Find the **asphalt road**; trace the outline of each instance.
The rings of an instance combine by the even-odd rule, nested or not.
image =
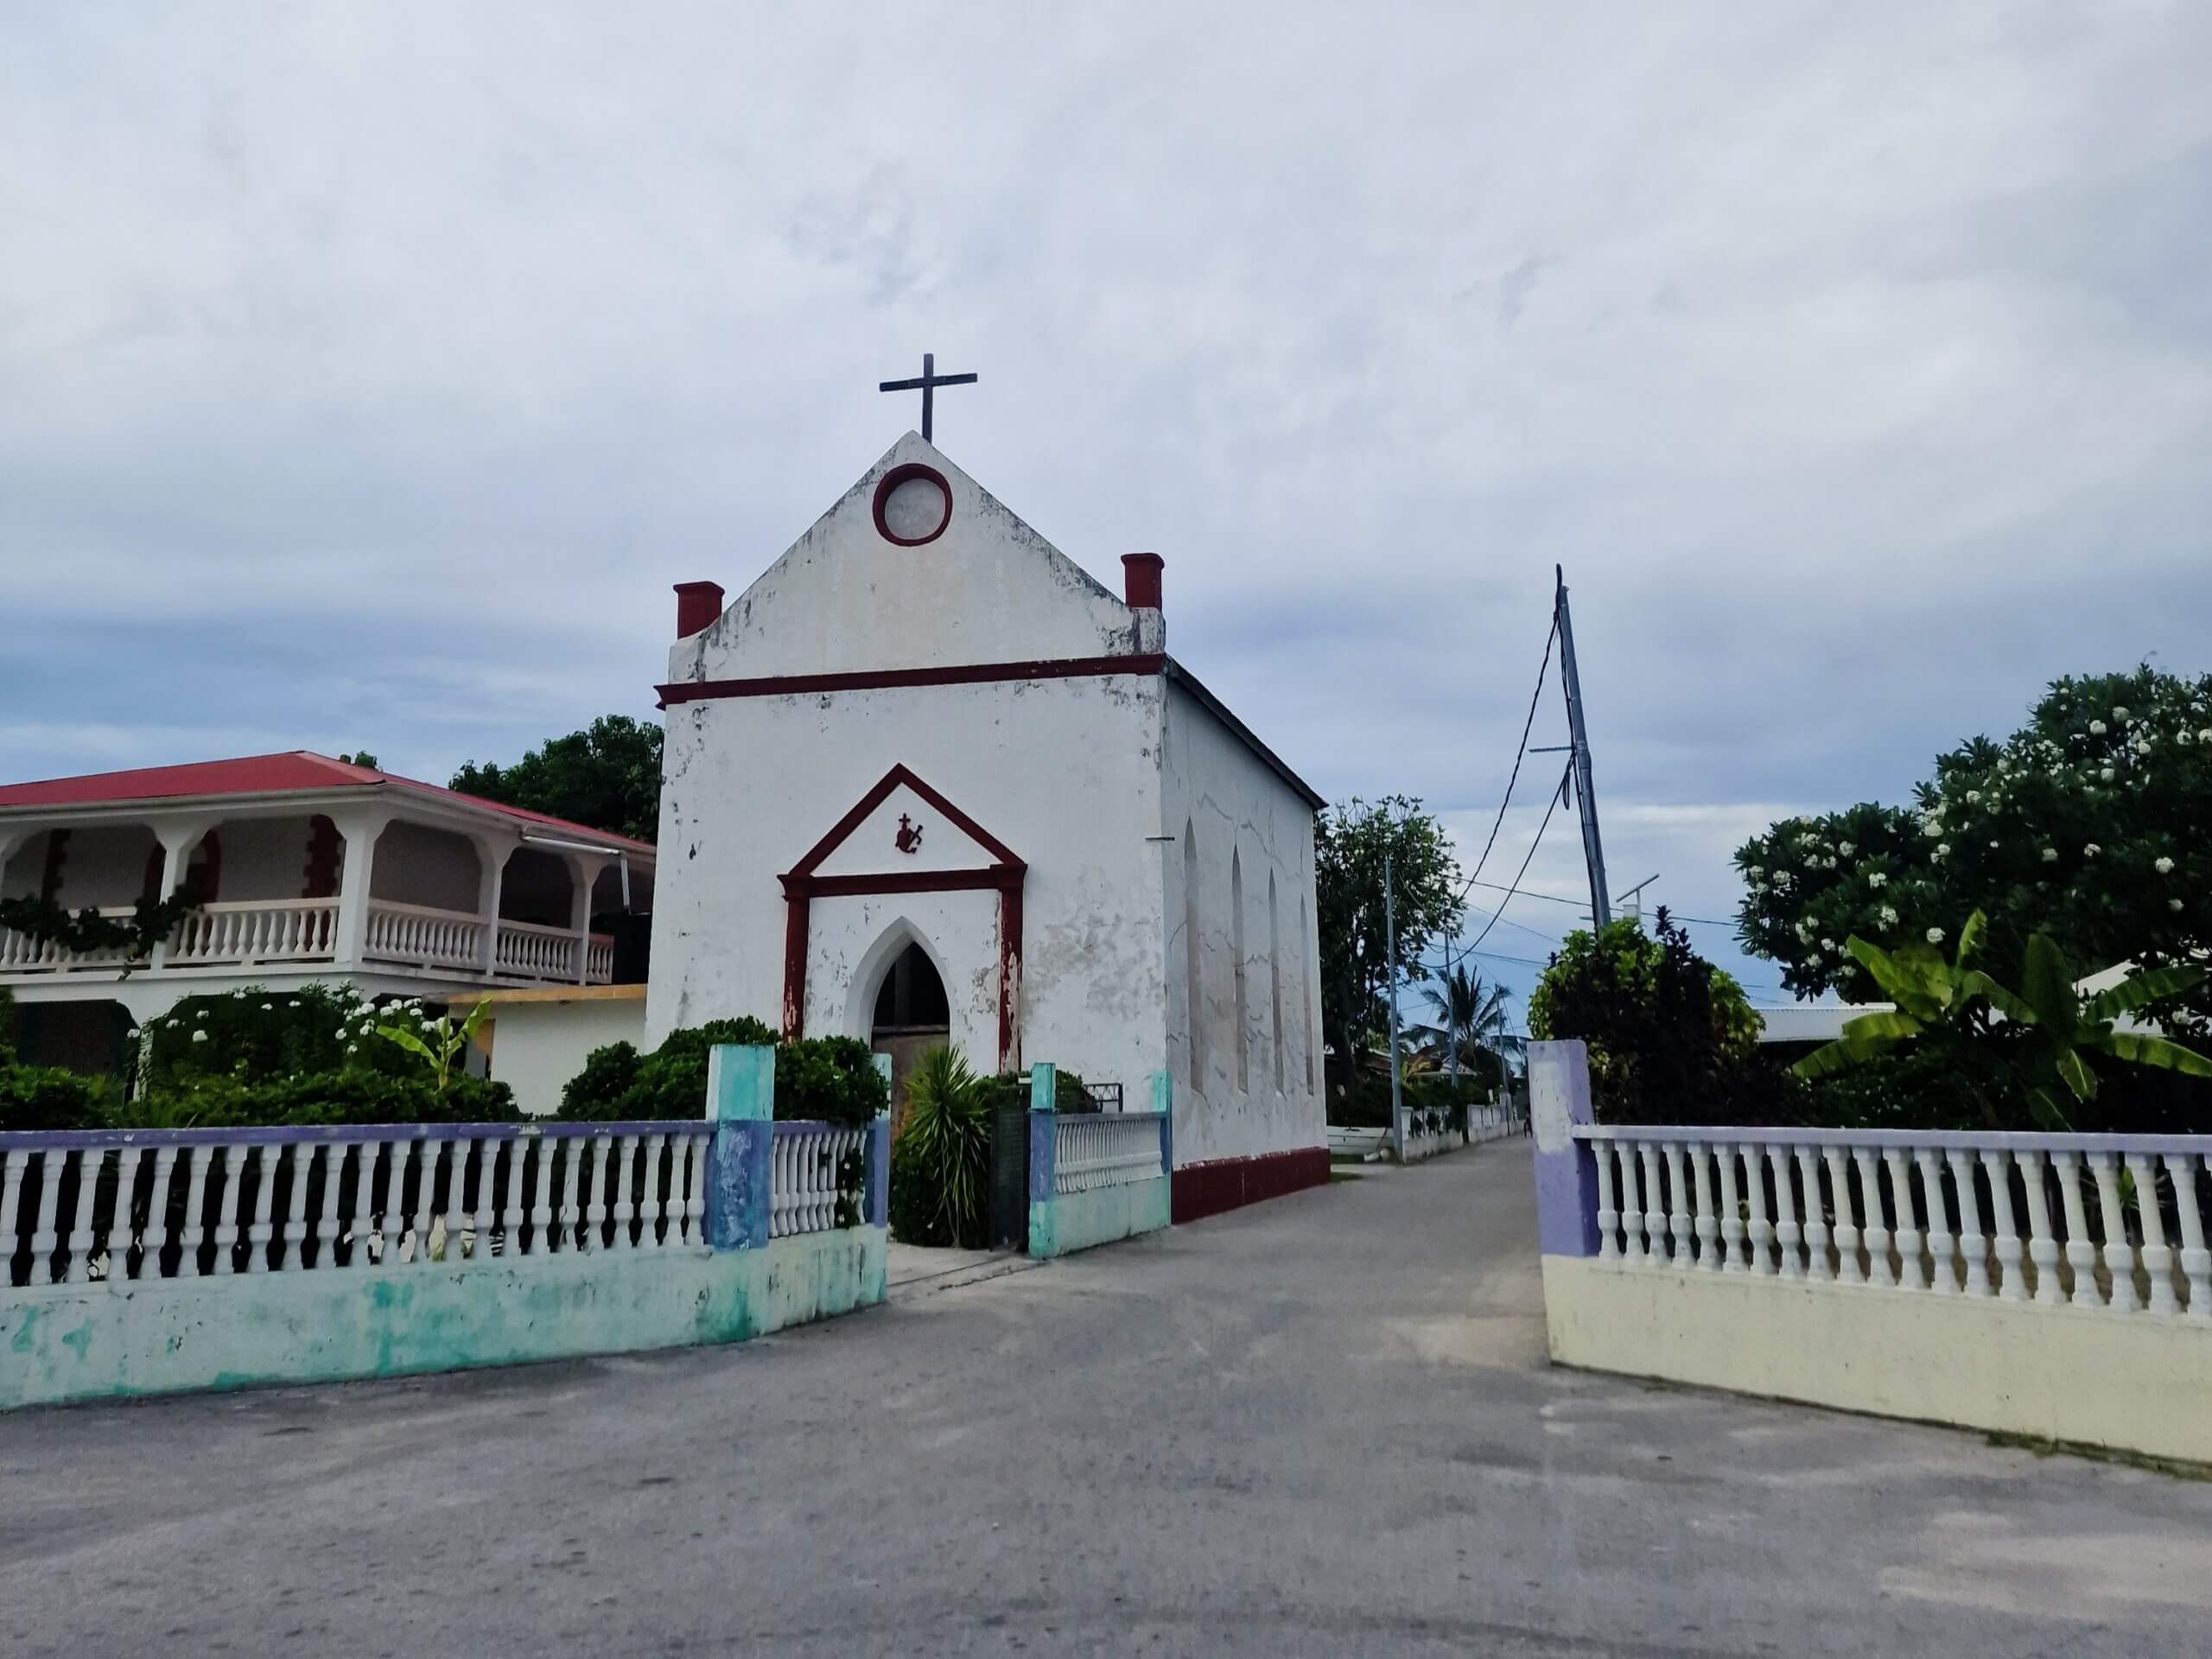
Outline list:
[[[1981,1438],[1555,1371],[1544,1366],[1526,1149],[1517,1143],[1358,1179],[1145,1240],[729,1350],[0,1417],[0,1650],[16,1659],[232,1654],[450,1656],[736,1654],[1789,1655],[2139,1656],[2212,1653],[2212,1484],[1985,1445]]]

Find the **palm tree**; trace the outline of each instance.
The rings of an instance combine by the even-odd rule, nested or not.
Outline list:
[[[1478,970],[1461,963],[1423,987],[1423,994],[1440,1024],[1420,1028],[1429,1036],[1439,1056],[1456,1053],[1464,1065],[1477,1049],[1486,1047],[1502,1054],[1518,1045],[1510,1030],[1506,1009],[1510,994],[1502,985],[1484,981]]]

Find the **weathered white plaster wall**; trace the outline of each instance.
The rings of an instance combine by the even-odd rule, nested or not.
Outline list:
[[[158,844],[151,829],[141,823],[116,823],[80,825],[73,828],[67,841],[55,901],[70,909],[88,906],[126,906],[135,903],[143,891],[147,858]],[[30,891],[36,892],[43,874],[43,844],[41,841],[41,868],[33,880]]]
[[[304,893],[309,820],[303,817],[245,818],[223,822],[216,830],[222,856],[219,899],[225,902],[297,899]]]
[[[1156,753],[1161,691],[1157,678],[1133,677],[939,686],[699,702],[669,709],[647,1040],[707,1019],[746,1014],[778,1024],[782,1003],[785,906],[779,880],[894,765],[903,763],[1027,861],[1020,1052],[1128,1087],[1136,1099],[1166,1052]],[[806,1031],[867,1037],[879,976],[911,928],[937,963],[953,1008],[953,1039],[981,1070],[995,1063],[997,1034],[997,893],[977,891],[814,899],[810,934]],[[872,816],[833,867],[846,874],[987,864],[936,809],[909,798],[904,807]],[[924,853],[911,862],[893,843],[899,810],[925,823]]]
[[[1136,644],[1133,615],[1118,597],[1022,522],[933,447],[910,431],[728,607],[718,622],[671,652],[670,681],[803,674],[1101,655],[1157,645]],[[953,521],[941,538],[918,547],[903,547],[882,538],[874,527],[871,504],[877,484],[892,467],[911,461],[929,465],[944,476],[953,493]]]
[[[1165,830],[1178,838],[1164,866],[1167,1050],[1176,1082],[1174,1150],[1177,1166],[1325,1144],[1325,1128],[1320,1082],[1319,970],[1313,930],[1313,810],[1306,801],[1189,692],[1171,683],[1167,689],[1161,788]],[[1191,1041],[1185,833],[1195,837],[1201,1040]],[[1267,882],[1275,880],[1283,1027],[1283,1087],[1274,1088]],[[1241,1030],[1236,1007],[1236,868],[1241,865],[1246,1003]],[[1241,1087],[1236,1063],[1240,1043],[1248,1058]],[[1304,946],[1300,945],[1301,899],[1305,906]]]
[[[473,913],[477,906],[480,868],[475,848],[467,837],[458,833],[403,820],[389,823],[378,838],[371,869],[370,890],[373,898]]]

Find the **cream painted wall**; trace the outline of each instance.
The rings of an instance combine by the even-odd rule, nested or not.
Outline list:
[[[561,1092],[594,1049],[622,1040],[642,1046],[645,1004],[641,988],[607,988],[627,995],[593,995],[561,1000],[501,1000],[494,1002],[491,1017],[488,1076],[512,1087],[519,1109],[532,1116],[550,1116],[558,1109]],[[456,1019],[464,1016],[474,1002],[465,995],[450,1005]]]
[[[1197,699],[1172,683],[1168,687],[1162,768],[1163,821],[1176,839],[1164,864],[1166,1048],[1176,1082],[1175,1156],[1178,1165],[1325,1144],[1318,957],[1313,933],[1313,812],[1308,803]],[[1186,825],[1196,849],[1200,1041],[1192,1044],[1187,944]],[[1275,880],[1283,1028],[1283,1088],[1274,1082],[1268,881]],[[1235,873],[1241,866],[1246,999],[1241,1027],[1236,1015]],[[1241,1044],[1247,1060],[1241,1082],[1236,1061]],[[1300,944],[1301,901],[1305,907],[1304,945]]]

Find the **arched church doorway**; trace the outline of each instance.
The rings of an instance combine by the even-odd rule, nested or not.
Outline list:
[[[871,1049],[889,1056],[892,1063],[892,1135],[894,1141],[904,1122],[906,1080],[923,1052],[950,1043],[950,1014],[947,991],[933,962],[918,941],[910,940],[888,963],[874,999],[870,1035]]]

